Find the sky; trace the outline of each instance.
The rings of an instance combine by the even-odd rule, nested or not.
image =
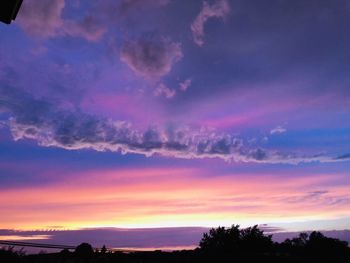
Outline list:
[[[350,30],[350,3],[346,0],[272,0],[267,2],[258,0],[121,0],[89,1],[71,0],[25,0],[16,19],[11,25],[0,24],[0,239],[72,241],[71,236],[79,236],[81,240],[124,247],[189,246],[197,244],[203,231],[211,227],[239,224],[243,227],[257,224],[272,232],[293,232],[311,230],[331,231],[350,238],[350,188]],[[133,233],[130,239],[107,240],[115,231]],[[146,240],[144,231],[154,234]]]

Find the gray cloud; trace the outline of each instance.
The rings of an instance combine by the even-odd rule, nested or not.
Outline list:
[[[241,138],[228,134],[220,134],[207,129],[194,129],[189,127],[161,129],[154,127],[141,131],[134,128],[130,123],[101,118],[78,111],[58,109],[44,100],[34,98],[28,94],[10,87],[2,86],[0,90],[0,112],[7,112],[12,116],[7,123],[15,140],[28,139],[36,140],[40,146],[64,148],[68,150],[91,149],[98,151],[106,151],[142,154],[148,156],[155,154],[179,158],[219,158],[226,161],[268,163],[287,163],[296,164],[302,162],[320,161],[325,162],[334,161],[331,157],[323,155],[306,156],[294,153],[288,153],[247,146]]]
[[[167,74],[171,71],[173,64],[180,60],[183,56],[180,44],[171,41],[167,38],[162,38],[158,39],[150,37],[145,37],[134,41],[130,41],[126,42],[122,49],[121,54],[121,60],[125,63],[137,74],[145,77],[152,78],[158,78],[163,76]]]
[[[335,158],[335,160],[350,160],[350,153],[342,155],[341,155]]]
[[[204,43],[204,27],[207,21],[212,18],[224,18],[229,14],[230,10],[230,6],[227,0],[216,0],[214,4],[212,5],[205,1],[203,2],[203,6],[200,12],[195,19],[191,25],[191,29],[193,37],[194,42],[199,46],[202,46]]]

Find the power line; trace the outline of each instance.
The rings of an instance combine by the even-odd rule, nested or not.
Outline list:
[[[48,248],[67,249],[69,250],[74,249],[77,247],[75,246],[62,245],[52,244],[34,243],[28,242],[14,241],[10,241],[0,240],[0,244],[3,245],[15,246],[30,247]]]
[[[27,242],[17,241],[12,241],[0,240],[0,245],[15,246],[26,247],[45,248],[60,249],[65,250],[63,249],[71,250],[75,250],[77,246],[65,245],[56,244],[38,243]],[[128,253],[135,252],[144,252],[141,250],[124,249],[120,248],[113,248],[111,249],[107,249],[107,251],[112,252],[124,252]],[[93,250],[98,251],[102,250],[101,249],[101,248],[93,248]]]

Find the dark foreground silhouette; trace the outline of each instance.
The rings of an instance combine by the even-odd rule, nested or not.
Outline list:
[[[287,239],[281,243],[276,243],[272,241],[272,235],[264,235],[263,231],[256,226],[240,229],[238,225],[234,225],[230,228],[219,227],[211,229],[208,233],[204,233],[198,248],[194,250],[188,250],[169,252],[156,251],[150,252],[134,252],[130,253],[114,252],[109,252],[105,246],[98,251],[94,251],[91,245],[87,243],[83,243],[76,247],[74,252],[64,250],[58,253],[30,255],[24,255],[23,250],[15,251],[12,247],[0,249],[0,262],[5,263],[29,263],[38,262],[71,263],[75,262],[86,263],[122,262],[129,263],[155,263],[172,262],[176,263],[189,262],[257,262],[280,262],[287,263],[291,262],[312,263],[320,263],[324,262],[335,263],[350,263],[350,249],[347,242],[324,236],[321,232],[303,233],[299,234],[299,236],[292,239]]]
[[[14,20],[15,20],[20,8],[23,1],[24,0],[0,0],[0,21],[4,23],[9,24]]]

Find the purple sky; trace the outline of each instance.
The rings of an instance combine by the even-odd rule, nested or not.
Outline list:
[[[212,0],[208,1],[144,0],[67,1],[63,0],[24,0],[16,21],[10,25],[0,24],[0,196],[1,202],[0,235],[9,239],[15,230],[40,232],[44,229],[74,231],[89,229],[103,232],[106,228],[153,229],[176,227],[212,227],[235,224],[245,225],[264,224],[289,232],[305,230],[350,230],[350,69],[350,3],[346,0],[272,0],[267,3],[259,0]],[[198,233],[175,236],[173,245],[188,245],[188,240],[198,239]],[[156,236],[135,245],[141,247],[159,245],[162,239]],[[116,238],[113,243],[123,246],[123,240]]]

